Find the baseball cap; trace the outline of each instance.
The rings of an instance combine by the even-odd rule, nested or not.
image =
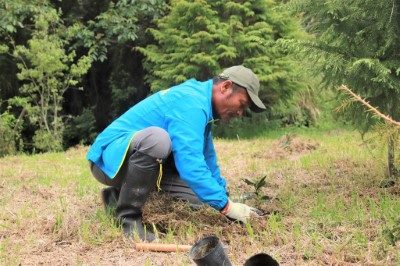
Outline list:
[[[250,109],[254,112],[262,112],[267,109],[258,96],[260,84],[258,79],[256,75],[250,69],[245,67],[241,65],[236,65],[238,66],[233,66],[224,70],[219,76],[220,78],[227,79],[240,86],[245,88],[251,100],[252,104],[250,105]]]

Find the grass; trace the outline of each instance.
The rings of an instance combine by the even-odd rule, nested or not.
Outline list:
[[[196,212],[191,210],[186,205],[170,201],[162,195],[153,194],[145,209],[144,218],[148,228],[155,227],[162,243],[191,244],[205,236],[216,235],[228,246],[228,255],[233,265],[241,265],[252,255],[262,252],[268,253],[283,265],[400,265],[400,185],[383,189],[379,185],[384,178],[385,158],[381,149],[370,149],[365,146],[356,132],[349,130],[282,129],[253,139],[217,139],[215,143],[222,173],[227,180],[231,195],[239,198],[254,189],[245,183],[243,179],[255,180],[266,175],[266,185],[258,192],[269,197],[267,202],[245,201],[263,209],[268,215],[253,219],[249,224],[242,226],[230,223],[215,210],[205,207]],[[160,253],[136,251],[133,242],[125,239],[109,214],[104,211],[100,201],[99,192],[103,186],[92,178],[85,157],[88,147],[77,147],[63,153],[12,156],[0,158],[0,265],[194,265],[186,253]]]

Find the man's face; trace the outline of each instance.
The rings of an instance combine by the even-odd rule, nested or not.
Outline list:
[[[217,85],[216,95],[215,95],[213,104],[214,110],[218,117],[220,119],[224,121],[229,121],[232,117],[242,116],[246,108],[248,108],[251,102],[249,97],[245,89],[241,88],[234,91],[234,86],[238,86],[233,84],[230,80],[227,80],[222,82]]]

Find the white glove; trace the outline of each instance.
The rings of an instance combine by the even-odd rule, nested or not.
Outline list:
[[[241,223],[246,223],[251,216],[258,216],[257,212],[258,210],[245,204],[232,202],[231,200],[228,200],[226,207],[220,212],[224,215],[233,220],[243,222]]]

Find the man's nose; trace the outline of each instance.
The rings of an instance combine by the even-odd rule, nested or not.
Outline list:
[[[238,110],[237,112],[237,116],[242,116],[244,112],[243,110]]]

